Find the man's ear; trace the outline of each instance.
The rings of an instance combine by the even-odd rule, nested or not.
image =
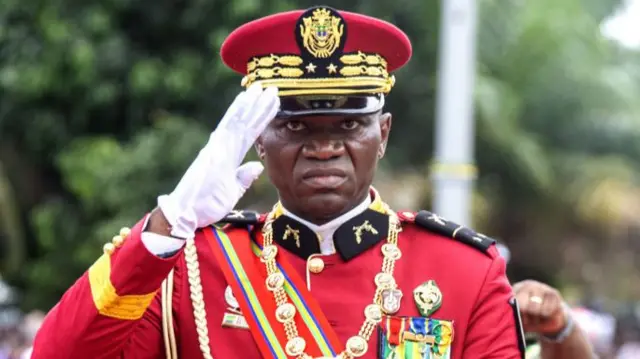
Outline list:
[[[262,138],[261,136],[257,138],[254,145],[256,151],[258,155],[261,160],[264,160],[265,153],[263,144],[262,143]]]
[[[380,116],[379,122],[381,133],[381,142],[378,151],[378,157],[381,158],[383,157],[385,153],[392,124],[392,115],[389,113],[385,113]]]

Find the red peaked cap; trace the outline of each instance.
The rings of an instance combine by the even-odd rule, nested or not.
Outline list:
[[[394,79],[389,73],[400,68],[408,62],[412,54],[412,49],[410,41],[404,32],[391,23],[361,14],[337,10],[322,5],[305,10],[297,10],[270,15],[247,23],[234,30],[223,43],[221,49],[221,56],[224,63],[233,70],[246,76],[242,84],[246,86],[255,81],[271,82],[280,88],[299,88],[301,81],[307,83],[304,88],[309,89],[311,81],[316,85],[318,79],[325,81],[329,78],[340,81],[340,85],[318,84],[327,94],[328,88],[340,88],[339,94],[347,94],[350,89],[359,89],[355,93],[364,93],[366,88],[371,93],[386,93],[393,85]],[[311,29],[310,33],[332,37],[331,33],[335,33],[338,45],[320,56],[305,44],[315,41],[312,35],[307,35],[306,41],[302,32],[305,27]],[[293,56],[297,62],[265,63],[258,60],[275,56]],[[384,78],[390,84],[386,90],[381,90],[381,86],[363,85],[366,79],[380,82]],[[274,75],[269,69],[287,67],[290,71]],[[354,56],[361,56],[362,63],[354,63]],[[381,64],[372,62],[375,57],[382,59]],[[343,60],[345,55],[351,55],[351,62]],[[256,63],[250,72],[248,65],[252,61]],[[282,83],[283,79],[289,82]]]

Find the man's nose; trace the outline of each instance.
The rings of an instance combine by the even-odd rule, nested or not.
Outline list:
[[[341,157],[345,152],[344,142],[340,140],[328,138],[316,139],[312,139],[303,146],[302,153],[307,158],[318,160],[329,160],[335,158]]]

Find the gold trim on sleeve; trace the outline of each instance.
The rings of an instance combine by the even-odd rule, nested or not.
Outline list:
[[[109,254],[104,254],[89,268],[88,275],[93,301],[99,313],[105,316],[123,320],[136,320],[141,318],[150,305],[156,294],[155,292],[142,295],[127,295],[121,296],[117,294],[116,289],[111,282],[110,278],[111,270],[111,258]]]

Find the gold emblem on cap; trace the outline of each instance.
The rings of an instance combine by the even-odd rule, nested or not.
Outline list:
[[[312,16],[303,18],[303,23],[299,26],[304,48],[313,56],[319,58],[327,58],[331,56],[340,45],[342,36],[344,32],[344,27],[339,17],[332,16],[330,11],[324,8],[320,8],[313,11]]]
[[[353,228],[356,239],[356,241],[359,245],[362,241],[362,235],[364,231],[369,232],[373,234],[373,235],[377,235],[378,231],[374,228],[368,220],[365,220],[363,224],[359,226],[354,226]]]

